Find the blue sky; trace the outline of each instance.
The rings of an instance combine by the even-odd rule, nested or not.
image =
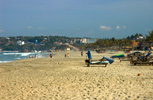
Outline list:
[[[109,38],[113,37],[118,38],[123,38],[136,33],[140,33],[145,36],[148,32],[153,30],[153,0],[0,0],[0,37],[11,36],[27,36],[54,35],[74,37],[80,37],[103,38]]]

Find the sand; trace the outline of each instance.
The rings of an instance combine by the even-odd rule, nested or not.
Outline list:
[[[19,60],[7,63],[0,63],[0,100],[153,100],[153,66],[142,66],[138,65],[136,66],[130,65],[129,61],[120,62],[117,58],[115,61],[113,64],[108,64],[106,68],[102,65],[92,65],[89,67],[86,66],[84,61],[86,58],[85,51],[83,56],[81,56],[81,52],[70,52],[68,58],[64,57],[65,52],[58,52],[57,55],[52,58],[47,57],[45,58],[31,59],[27,59]],[[108,52],[99,54],[93,51],[91,51],[93,59],[99,59],[104,56],[109,57],[115,54],[124,53],[122,52]],[[141,76],[138,76],[138,73],[141,73]]]

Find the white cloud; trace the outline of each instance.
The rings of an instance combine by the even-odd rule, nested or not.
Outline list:
[[[126,27],[124,24],[123,28],[125,29]]]
[[[110,26],[106,26],[100,25],[100,29],[105,30],[109,30],[107,31],[111,30],[111,27]]]
[[[120,28],[120,26],[116,26],[116,29],[119,30]]]
[[[125,24],[124,26],[121,26],[117,25],[116,28],[118,30],[122,29],[126,29],[126,28]]]
[[[5,31],[1,29],[0,28],[0,33],[3,33]]]
[[[28,29],[32,29],[32,26],[27,26]]]

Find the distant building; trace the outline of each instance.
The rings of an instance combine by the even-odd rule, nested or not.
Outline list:
[[[11,38],[7,37],[5,38],[9,40]]]
[[[80,43],[86,43],[84,44],[92,43],[96,42],[97,39],[92,39],[94,38],[90,39],[84,38],[85,39],[80,39]]]
[[[76,43],[79,44],[80,43],[80,39],[75,39],[71,41],[70,40],[70,44]]]
[[[23,41],[17,41],[17,44],[20,45],[24,45],[26,43]]]
[[[144,39],[144,37],[143,36],[139,36],[135,39],[140,40]]]
[[[62,45],[64,43],[60,42],[54,42],[54,44],[58,45]]]

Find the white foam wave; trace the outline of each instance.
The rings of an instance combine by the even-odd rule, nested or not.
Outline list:
[[[17,55],[21,53],[19,53],[3,53],[3,55]]]
[[[21,53],[21,56],[27,56],[33,53]]]
[[[3,55],[16,55],[27,56],[31,54],[34,54],[32,53],[3,53]]]
[[[18,59],[22,59],[20,58],[15,58]]]
[[[0,61],[0,63],[5,63],[10,62],[12,61]]]

